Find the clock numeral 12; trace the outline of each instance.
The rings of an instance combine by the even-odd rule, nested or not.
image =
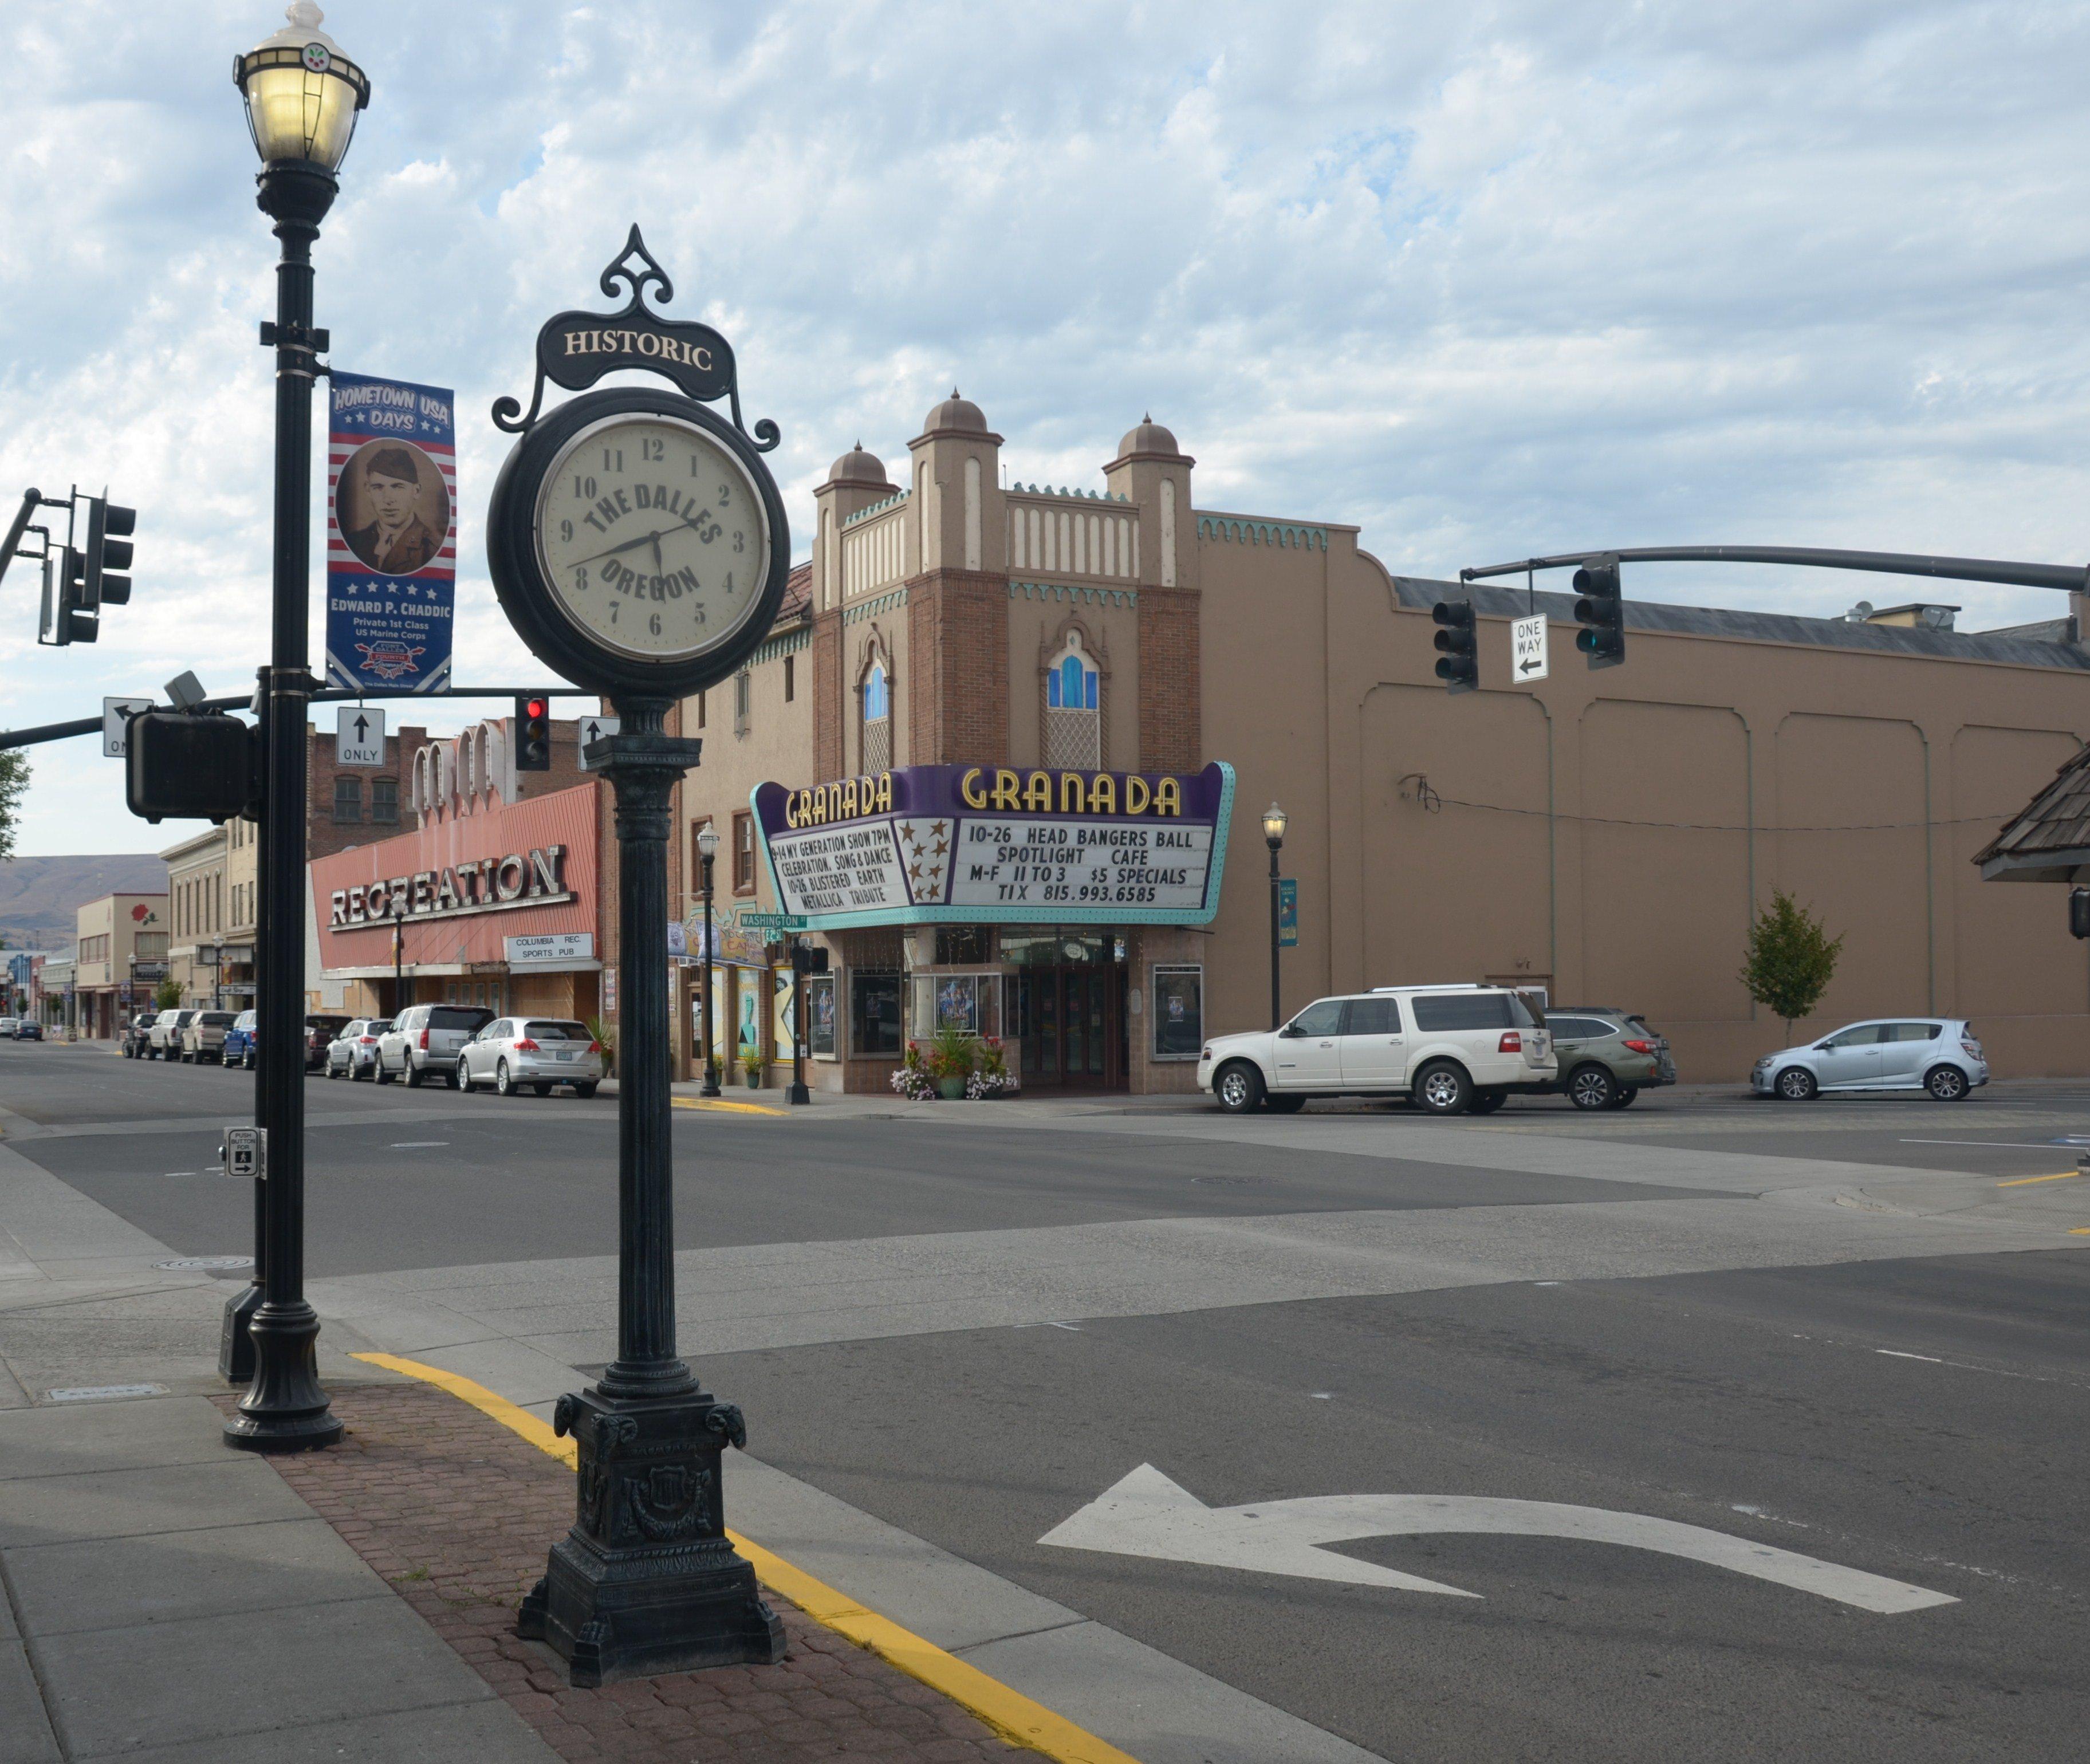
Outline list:
[[[651,462],[662,460],[664,456],[664,441],[661,439],[641,437],[642,459]]]

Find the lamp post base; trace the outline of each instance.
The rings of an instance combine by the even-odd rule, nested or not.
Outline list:
[[[286,1452],[325,1448],[339,1441],[344,1424],[329,1412],[329,1400],[317,1378],[316,1347],[320,1323],[310,1305],[299,1299],[287,1303],[265,1302],[254,1312],[247,1327],[256,1359],[254,1383],[224,1429],[226,1443],[237,1448],[265,1452]]]
[[[574,1435],[578,1447],[576,1524],[551,1550],[547,1573],[524,1599],[516,1623],[518,1636],[544,1641],[568,1663],[572,1684],[588,1689],[625,1678],[738,1663],[773,1663],[783,1659],[786,1643],[780,1620],[762,1599],[753,1570],[724,1535],[720,1464],[724,1446],[745,1443],[740,1410],[695,1389],[664,1396],[616,1398],[596,1388],[561,1398],[554,1411],[554,1431]]]
[[[810,1088],[802,1082],[793,1082],[787,1089],[787,1102],[792,1105],[803,1105],[810,1104]]]
[[[252,1318],[264,1301],[264,1290],[259,1281],[252,1282],[228,1299],[223,1309],[218,1364],[219,1376],[229,1384],[237,1386],[249,1384],[256,1375],[256,1353],[248,1329]]]

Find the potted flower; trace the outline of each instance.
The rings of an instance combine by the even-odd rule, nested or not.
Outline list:
[[[763,1060],[759,1047],[749,1046],[742,1050],[740,1062],[743,1069],[746,1086],[750,1089],[761,1088],[763,1081]]]
[[[954,1100],[965,1097],[974,1062],[974,1038],[964,1030],[948,1025],[936,1030],[923,1062],[943,1099]]]
[[[927,1071],[919,1045],[909,1043],[901,1064],[892,1071],[890,1082],[894,1091],[910,1101],[935,1100],[939,1094],[937,1085]]]
[[[1008,1070],[1004,1046],[997,1038],[984,1038],[978,1047],[976,1061],[966,1082],[965,1094],[968,1099],[980,1100],[1015,1093],[1018,1087],[1016,1076]]]

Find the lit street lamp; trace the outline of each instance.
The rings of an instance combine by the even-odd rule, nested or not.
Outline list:
[[[288,7],[286,27],[234,62],[260,170],[256,198],[280,243],[276,321],[261,325],[261,342],[276,351],[274,544],[270,666],[264,672],[264,770],[261,918],[281,927],[303,924],[307,798],[305,738],[309,699],[319,686],[309,672],[311,392],[329,338],[314,325],[311,249],[338,188],[335,175],[371,91],[368,79],[319,28],[322,13],[310,0]],[[260,1113],[267,1162],[264,1300],[248,1324],[256,1357],[255,1379],[225,1431],[230,1445],[262,1451],[305,1450],[334,1443],[343,1430],[316,1378],[318,1319],[303,1293],[304,1083],[302,1049],[304,983],[303,940],[286,932],[270,938],[256,995]]]
[[[707,1098],[721,1095],[718,1069],[713,1056],[712,971],[712,958],[713,864],[719,841],[715,827],[707,824],[698,833],[697,840],[701,863],[703,911],[703,932],[701,975],[702,996],[701,1018],[704,1075],[699,1094]]]
[[[1262,818],[1262,828],[1271,853],[1270,894],[1271,1009],[1271,1030],[1275,1030],[1280,1025],[1279,979],[1280,892],[1279,854],[1288,818],[1274,800]]]

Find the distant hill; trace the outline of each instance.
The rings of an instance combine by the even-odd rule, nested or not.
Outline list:
[[[15,858],[0,863],[0,931],[10,948],[54,952],[71,948],[75,941],[77,907],[110,893],[161,893],[167,886],[166,865],[155,854],[140,854]]]

